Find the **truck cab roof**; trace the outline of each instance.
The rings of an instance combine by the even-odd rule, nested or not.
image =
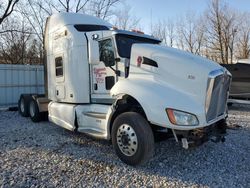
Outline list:
[[[67,25],[91,25],[106,26],[107,28],[111,28],[112,26],[112,25],[105,21],[99,18],[85,14],[71,13],[58,13],[51,15],[49,18],[50,25],[51,25],[55,28],[56,28]]]
[[[121,34],[126,35],[131,35],[136,37],[140,37],[147,38],[153,40],[154,40],[160,44],[161,40],[149,35],[131,31],[121,30],[117,29],[113,29],[113,26],[109,23],[99,18],[85,14],[71,13],[58,13],[51,15],[48,19],[47,24],[48,22],[50,26],[54,26],[49,28],[51,33],[61,27],[68,25],[73,25],[77,31],[82,32],[86,32],[102,30],[109,30],[111,31],[111,35]]]

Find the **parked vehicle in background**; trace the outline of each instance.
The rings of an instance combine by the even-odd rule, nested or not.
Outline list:
[[[48,113],[49,121],[72,131],[78,131],[99,138],[111,140],[115,150],[120,159],[131,166],[145,163],[151,158],[154,152],[154,133],[159,132],[164,132],[181,142],[183,147],[187,149],[191,145],[198,145],[212,138],[216,142],[225,140],[223,136],[226,130],[227,102],[231,75],[227,70],[216,63],[190,53],[159,45],[161,41],[139,31],[129,31],[119,30],[101,19],[86,15],[67,13],[60,13],[50,16],[47,20],[45,31],[45,48],[47,77],[46,97],[42,98],[33,95],[25,94],[20,97],[19,108],[22,115],[29,115],[33,121],[40,121]]]
[[[222,64],[232,75],[232,81],[230,89],[230,98],[233,99],[249,100],[250,98],[250,59],[243,59],[241,60],[237,60],[239,61],[235,64]],[[229,100],[233,102],[235,100]]]

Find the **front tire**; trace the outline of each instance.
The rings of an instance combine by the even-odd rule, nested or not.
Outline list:
[[[152,130],[150,126],[143,116],[135,112],[127,112],[118,116],[115,120],[112,129],[112,143],[117,154],[120,159],[125,163],[133,166],[137,165],[141,165],[145,163],[153,156],[154,152],[154,138]]]

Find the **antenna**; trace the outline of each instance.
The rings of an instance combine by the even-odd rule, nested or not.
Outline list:
[[[151,31],[151,35],[153,31],[152,26],[153,28],[152,23],[152,7],[150,10],[150,25],[151,29],[150,27]]]

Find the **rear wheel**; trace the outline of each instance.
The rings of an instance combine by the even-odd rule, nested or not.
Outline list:
[[[18,103],[18,110],[20,114],[24,117],[28,117],[29,115],[29,100],[30,102],[29,97],[31,96],[27,96],[21,95],[19,100]]]
[[[117,154],[120,159],[127,164],[132,165],[140,165],[145,163],[153,156],[154,150],[154,139],[152,130],[150,126],[143,116],[137,113],[133,112],[127,112],[118,116],[115,120],[112,129],[112,143]]]
[[[30,117],[33,122],[38,122],[42,120],[42,113],[39,112],[39,110],[37,102],[33,99],[30,101],[29,108],[29,113]]]

